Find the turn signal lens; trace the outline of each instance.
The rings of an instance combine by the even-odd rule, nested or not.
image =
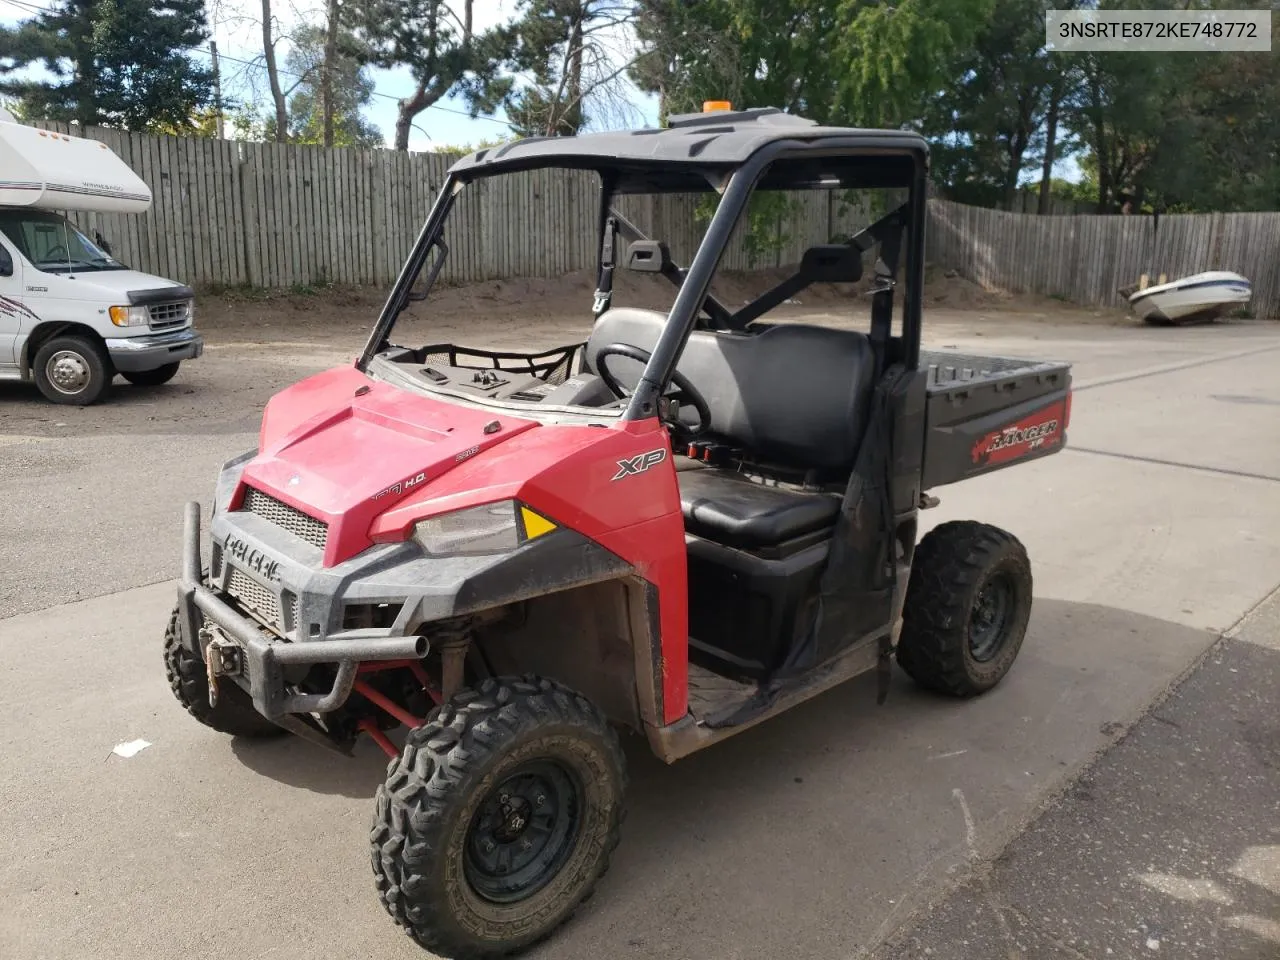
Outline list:
[[[110,306],[109,315],[113,324],[119,327],[144,326],[150,321],[146,306]]]
[[[558,529],[556,524],[525,506],[521,504],[520,509],[521,522],[526,540],[531,540]]]

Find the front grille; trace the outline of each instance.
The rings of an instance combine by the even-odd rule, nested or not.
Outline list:
[[[148,309],[150,325],[153,330],[169,329],[184,326],[189,322],[191,311],[191,301],[176,301],[150,305]]]
[[[246,610],[276,629],[282,632],[286,629],[281,617],[281,607],[279,597],[240,570],[233,567],[229,576],[227,590]]]
[[[242,509],[260,516],[324,551],[327,539],[328,528],[326,523],[308,515],[261,491],[251,487],[246,492]]]

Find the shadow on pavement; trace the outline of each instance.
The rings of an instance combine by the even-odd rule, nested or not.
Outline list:
[[[877,708],[871,676],[852,681],[763,725],[670,767],[653,758],[638,735],[624,737],[632,784],[628,822],[611,870],[591,903],[536,956],[577,957],[622,950],[629,956],[826,956],[854,954],[887,934],[980,848],[995,854],[1010,832],[1072,773],[1125,729],[1165,684],[1214,640],[1202,631],[1106,607],[1039,598],[1020,659],[1000,688],[969,702],[920,693],[898,672],[887,704]],[[370,798],[383,775],[383,758],[369,743],[354,762],[309,745],[287,742],[235,744],[239,760],[258,773],[307,790]]]

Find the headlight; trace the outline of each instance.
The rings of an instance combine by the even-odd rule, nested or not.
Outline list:
[[[143,306],[111,306],[108,311],[113,324],[120,327],[139,326],[144,326],[148,324],[150,319],[147,307]]]
[[[442,556],[498,554],[513,550],[523,542],[556,530],[557,525],[514,500],[505,500],[422,519],[414,526],[413,537],[429,555]]]

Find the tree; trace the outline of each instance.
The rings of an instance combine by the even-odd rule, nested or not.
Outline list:
[[[584,129],[592,113],[602,115],[626,113],[624,95],[619,87],[635,58],[627,34],[637,6],[629,0],[522,0],[522,17],[513,27],[518,42],[512,58],[514,68],[531,76],[532,82],[508,94],[503,106],[514,130],[522,136],[573,135]]]
[[[26,112],[46,119],[147,130],[162,126],[187,130],[196,111],[214,102],[213,77],[209,69],[192,61],[186,54],[208,40],[203,0],[57,0],[55,6],[14,28],[0,28],[0,93],[17,96]],[[38,64],[53,74],[51,81],[20,78],[16,74]]]
[[[644,51],[632,75],[641,88],[657,93],[671,112],[698,109],[705,99],[729,99],[739,106],[773,106],[823,122],[899,127],[919,122],[924,104],[938,95],[957,50],[965,48],[990,13],[994,0],[901,0],[892,5],[866,0],[640,0],[637,29]]]
[[[341,146],[375,147],[384,143],[381,132],[361,116],[360,109],[372,101],[374,82],[366,74],[362,65],[367,57],[367,51],[350,31],[339,30],[332,39],[332,56],[329,55],[330,39],[328,26],[305,25],[292,34],[293,45],[286,59],[287,72],[300,79],[289,101],[289,137],[297,142]],[[327,118],[323,85],[327,65],[330,112]]]
[[[274,34],[274,23],[271,5],[271,0],[261,0],[261,27],[263,42],[263,55],[274,112],[273,139],[277,142],[286,142],[288,127],[287,98],[281,83],[276,54],[276,43],[278,38]]]
[[[1056,80],[1060,81],[1060,64],[1054,63],[1044,45],[1043,0],[997,0],[991,15],[971,43],[948,71],[950,76],[923,125],[923,130],[937,145],[934,163],[935,179],[957,200],[972,203],[1013,205],[1020,176],[1036,158],[1036,146],[1048,146],[1045,125]]]
[[[413,118],[451,94],[461,94],[473,116],[493,112],[511,89],[511,78],[500,75],[502,66],[510,59],[515,37],[509,25],[477,33],[474,28],[473,0],[351,0],[351,21],[356,33],[371,51],[371,62],[384,67],[407,66],[414,80],[414,92],[399,102],[394,141],[396,150],[407,150]]]

